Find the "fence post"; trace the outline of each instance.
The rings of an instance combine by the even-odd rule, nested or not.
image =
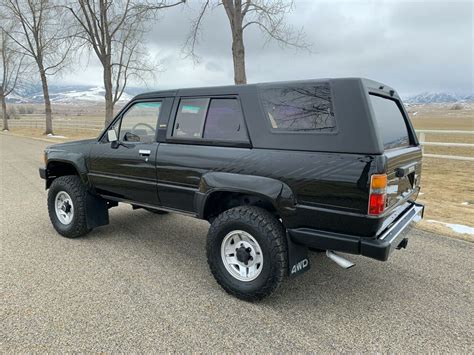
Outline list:
[[[423,131],[421,134],[420,132],[419,141],[421,145],[422,151],[422,153],[424,153],[424,144],[423,144],[425,141],[425,134]]]

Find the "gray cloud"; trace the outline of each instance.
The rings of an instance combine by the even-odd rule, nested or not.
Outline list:
[[[297,0],[295,11],[288,16],[288,22],[297,28],[303,28],[312,47],[311,52],[288,48],[283,49],[276,43],[265,43],[262,34],[254,27],[245,32],[247,72],[248,82],[255,82],[326,77],[361,76],[381,81],[395,87],[404,95],[426,91],[450,91],[468,93],[473,93],[473,1],[467,1],[308,1]],[[184,58],[181,49],[188,31],[190,19],[195,15],[201,1],[195,1],[189,5],[167,10],[152,28],[147,39],[151,52],[161,60],[164,71],[158,74],[157,88],[166,88],[232,84],[233,80],[229,24],[222,8],[217,8],[205,18],[197,53],[202,60],[195,65],[190,58]],[[86,71],[63,77],[61,81],[101,84],[100,68],[94,60],[90,60]]]

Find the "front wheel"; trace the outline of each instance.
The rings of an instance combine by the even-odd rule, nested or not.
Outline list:
[[[250,206],[243,206],[228,210],[219,215],[212,223],[207,237],[207,253],[208,263],[215,278],[225,291],[243,300],[252,301],[262,299],[276,290],[283,280],[287,266],[287,248],[284,228],[272,214],[261,208]]]
[[[52,183],[48,193],[48,210],[51,222],[56,231],[64,237],[73,238],[79,237],[91,231],[87,226],[86,217],[86,204],[87,190],[78,176],[72,175],[70,176],[64,176],[56,178]]]

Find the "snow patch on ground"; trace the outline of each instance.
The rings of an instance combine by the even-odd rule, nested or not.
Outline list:
[[[427,222],[432,223],[436,223],[444,225],[452,229],[454,232],[464,234],[474,235],[474,228],[472,227],[467,226],[459,224],[455,224],[447,223],[439,221],[433,220],[427,220]]]
[[[47,137],[54,138],[68,138],[66,137],[61,135],[47,134]]]

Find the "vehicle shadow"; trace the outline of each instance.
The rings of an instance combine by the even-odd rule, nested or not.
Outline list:
[[[119,248],[124,253],[130,252],[146,261],[159,267],[166,261],[167,266],[177,271],[176,284],[192,284],[206,294],[212,293],[213,297],[227,296],[214,280],[208,268],[205,249],[206,237],[209,226],[207,222],[175,214],[157,215],[144,210],[132,210],[126,206],[111,210],[110,225],[95,229],[85,238],[81,238],[81,243],[100,243],[100,247]],[[311,270],[294,278],[286,278],[280,288],[273,295],[257,303],[282,311],[291,304],[293,310],[300,307],[302,311],[309,305],[323,307],[343,306],[352,308],[368,307],[376,301],[381,305],[394,301],[401,295],[395,293],[404,293],[403,284],[405,275],[402,258],[385,263],[354,255],[346,255],[357,265],[350,269],[344,270],[326,257],[324,253],[312,253],[310,255]]]

